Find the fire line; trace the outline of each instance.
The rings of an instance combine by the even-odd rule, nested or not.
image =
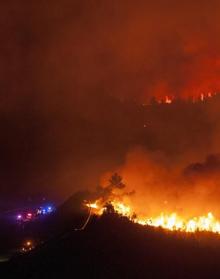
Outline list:
[[[158,216],[154,217],[138,218],[134,213],[130,207],[120,202],[115,201],[111,201],[110,203],[116,213],[126,217],[132,221],[132,222],[147,226],[158,227],[169,230],[174,231],[190,232],[191,233],[199,231],[205,231],[220,234],[220,221],[216,219],[214,215],[210,212],[205,215],[195,217],[187,219],[184,218],[175,213],[168,214],[162,213]],[[99,205],[97,200],[96,202],[90,203],[86,203],[86,206],[90,209],[93,214],[98,215],[102,215],[105,210],[105,206]]]

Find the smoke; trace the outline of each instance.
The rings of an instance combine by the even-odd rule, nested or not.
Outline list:
[[[190,177],[199,176],[204,175],[202,176],[207,176],[215,174],[219,174],[218,173],[220,169],[220,156],[216,154],[213,154],[208,156],[204,162],[199,162],[188,165],[184,171],[185,175]]]
[[[166,193],[174,186],[177,172],[191,162],[202,160],[209,153],[218,152],[220,133],[218,126],[219,121],[218,104],[202,108],[180,107],[173,107],[173,112],[166,108],[143,111],[140,105],[154,96],[160,98],[166,95],[186,98],[204,93],[220,91],[219,18],[219,1],[185,1],[181,3],[174,1],[120,1],[65,0],[61,2],[54,0],[23,3],[13,1],[1,3],[1,48],[0,83],[1,87],[0,108],[1,137],[0,142],[1,161],[0,166],[0,193],[20,193],[26,196],[35,193],[44,193],[64,197],[76,190],[95,185],[102,174],[118,165],[123,165],[127,153],[137,145],[142,146],[153,158],[149,160],[147,155],[137,162],[141,171],[141,177],[145,177],[147,181],[132,181],[134,185],[151,185],[148,195],[152,198],[153,181]],[[151,174],[145,176],[141,161]],[[166,182],[159,183],[159,177]],[[156,160],[155,155],[162,157]],[[165,200],[166,195],[160,201]]]
[[[4,95],[10,93],[10,100],[6,103],[12,107],[14,102],[22,104],[22,97],[26,98],[29,93],[36,102],[41,104],[41,110],[51,110],[60,101],[67,105],[70,100],[71,103],[87,98],[91,100],[98,91],[123,99],[145,100],[152,96],[160,97],[165,95],[186,96],[192,96],[220,90],[219,77],[220,66],[219,45],[219,1],[185,1],[181,3],[172,0],[166,1],[140,1],[134,4],[131,0],[127,1],[95,2],[90,0],[82,1],[74,1],[66,0],[61,3],[57,1],[50,1],[46,4],[42,1],[20,5],[9,3],[2,4],[1,20],[4,27],[1,34],[3,43],[1,57],[1,81]]]
[[[204,1],[187,1],[180,3],[173,1],[160,1],[152,2],[140,1],[134,5],[133,1],[113,1],[109,2],[77,1],[65,1],[61,4],[57,2],[47,4],[42,13],[42,4],[30,5],[32,16],[30,23],[30,30],[34,36],[30,47],[36,81],[36,85],[41,93],[46,91],[46,96],[41,95],[40,98],[48,103],[51,96],[59,99],[60,92],[65,95],[66,101],[84,97],[91,99],[99,91],[123,99],[147,100],[152,96],[159,96],[170,95],[187,97],[220,90],[219,77],[220,64],[219,47],[219,27],[218,23],[219,13],[219,1],[212,1],[208,3]]]
[[[184,167],[182,161],[171,162],[170,159],[160,152],[150,152],[138,147],[128,152],[124,164],[115,168],[113,171],[118,171],[121,175],[126,186],[126,191],[131,191],[135,189],[135,193],[130,196],[124,196],[123,200],[125,204],[130,205],[135,212],[140,216],[156,216],[161,214],[162,212],[167,214],[175,212],[182,216],[189,217],[198,216],[212,211],[216,216],[220,216],[219,199],[220,192],[219,183],[220,176],[219,172],[220,166],[219,155],[209,155],[204,162],[198,163],[192,163]],[[104,174],[101,180],[101,184],[106,185],[106,179],[112,174],[110,172]]]

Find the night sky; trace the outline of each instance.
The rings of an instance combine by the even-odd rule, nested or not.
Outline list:
[[[142,134],[142,117],[137,112],[143,103],[147,103],[153,95],[158,98],[168,95],[185,98],[220,91],[220,46],[219,31],[220,5],[219,1],[137,1],[83,1],[79,0],[47,1],[2,1],[0,5],[0,116],[1,133],[0,140],[0,196],[23,197],[39,194],[62,198],[69,195],[74,191],[98,183],[100,176],[123,162],[128,151],[138,145],[150,150],[153,146],[155,131],[151,133],[152,139]],[[198,135],[203,135],[204,146],[198,148],[201,156],[195,156],[195,161],[205,155],[204,147],[210,143],[214,152],[219,148],[213,135],[220,134],[216,126],[216,115],[218,107],[200,111]],[[186,138],[176,149],[180,153],[190,150],[197,140],[194,135],[188,139],[185,132]],[[156,136],[161,138],[158,142],[164,142],[162,137],[165,133],[158,132]],[[161,152],[166,148],[161,143],[157,145]],[[170,128],[173,134],[169,137],[176,139],[175,132]],[[164,151],[174,153],[172,148]],[[166,138],[168,145],[170,141]]]

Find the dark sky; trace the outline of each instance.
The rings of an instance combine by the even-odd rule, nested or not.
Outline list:
[[[81,187],[81,182],[88,186],[92,177],[97,177],[110,166],[122,160],[123,156],[130,144],[129,132],[124,133],[129,145],[124,147],[121,127],[123,122],[129,127],[130,119],[126,118],[118,124],[117,137],[113,140],[115,131],[111,124],[112,120],[116,123],[119,115],[115,107],[118,101],[143,103],[153,96],[176,95],[186,97],[220,90],[220,78],[219,30],[220,6],[219,1],[137,1],[83,1],[79,0],[47,1],[2,1],[0,5],[0,90],[1,156],[0,169],[0,194],[21,193],[25,195],[46,192],[64,196]],[[131,144],[136,144],[133,138]]]

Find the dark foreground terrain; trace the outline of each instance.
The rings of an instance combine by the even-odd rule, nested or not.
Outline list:
[[[83,230],[68,229],[68,232],[55,237],[41,245],[30,253],[12,258],[10,262],[1,264],[0,269],[1,278],[53,278],[159,278],[181,278],[185,279],[190,278],[220,278],[220,237],[211,234],[197,233],[192,235],[179,233],[167,232],[159,229],[147,228],[133,223],[125,218],[113,213],[106,213],[101,217],[92,217],[86,228]]]

